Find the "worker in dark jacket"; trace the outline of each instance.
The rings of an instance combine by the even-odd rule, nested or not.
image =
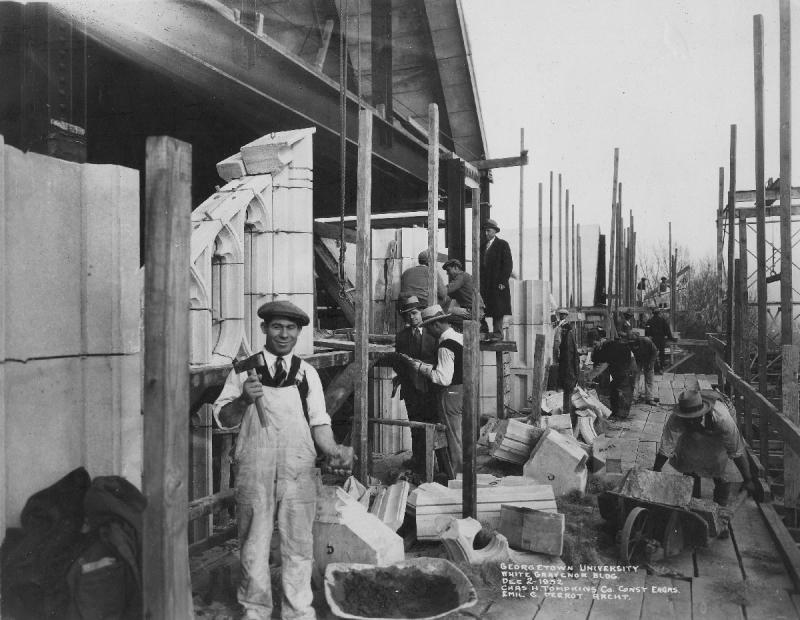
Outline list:
[[[628,343],[628,334],[623,334],[620,338],[613,340],[604,340],[597,344],[591,357],[594,363],[607,363],[611,379],[611,392],[610,396],[612,415],[619,419],[625,419],[629,417],[633,398],[633,381],[636,371],[636,364]]]
[[[394,383],[400,386],[400,396],[405,404],[409,420],[430,423],[438,422],[436,407],[436,394],[429,380],[423,376],[411,371],[407,364],[394,363],[393,367],[397,376]],[[400,312],[407,324],[396,336],[395,349],[397,353],[401,353],[430,364],[435,363],[437,343],[435,338],[422,326],[421,307],[417,297],[412,296],[400,305]],[[425,458],[425,429],[411,429],[412,445],[412,456],[411,467],[419,473],[423,473]]]
[[[432,303],[437,302],[441,304],[445,304],[447,299],[446,287],[442,278],[437,273],[437,299],[432,301],[428,301],[428,291],[430,279],[429,266],[429,250],[422,250],[418,256],[418,265],[405,270],[401,275],[398,311],[405,300],[412,296],[416,296],[423,308]]]
[[[651,338],[658,350],[659,355],[656,370],[656,374],[661,374],[666,366],[665,345],[667,340],[674,342],[678,341],[673,336],[668,322],[661,314],[661,309],[655,306],[652,310],[652,315],[645,327],[645,335]]]
[[[555,362],[558,366],[558,387],[563,390],[563,408],[562,413],[572,413],[571,396],[578,382],[580,367],[580,356],[578,350],[577,341],[571,323],[567,320],[568,314],[565,309],[559,311],[560,316],[564,317],[560,324],[560,335]]]
[[[640,374],[644,376],[644,392],[645,402],[649,405],[654,405],[658,399],[654,396],[654,372],[658,351],[652,340],[646,336],[641,336],[637,333],[632,331],[629,339],[630,347],[635,359],[638,371],[635,376],[634,381],[635,388],[638,387],[638,378]]]
[[[489,219],[483,223],[484,241],[481,247],[481,263],[480,282],[481,294],[485,303],[486,315],[492,317],[494,339],[502,339],[503,316],[512,314],[509,285],[509,281],[513,268],[513,261],[509,245],[506,241],[496,236],[500,229],[495,220]],[[482,331],[488,332],[488,326],[484,320],[482,324]]]

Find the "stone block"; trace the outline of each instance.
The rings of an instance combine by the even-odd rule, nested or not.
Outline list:
[[[293,187],[279,187],[274,188],[273,198],[272,219],[273,230],[277,232],[290,232],[313,233],[313,192],[311,188]]]
[[[522,465],[527,462],[536,443],[543,434],[544,429],[530,425],[515,419],[506,419],[500,421],[497,427],[494,445],[489,454],[494,458]]]
[[[374,500],[369,512],[377,517],[393,531],[397,531],[403,523],[405,515],[407,501],[410,490],[410,484],[406,481],[401,481],[387,487],[383,487],[378,493]]]
[[[663,472],[657,472],[647,469],[633,469],[628,472],[619,492],[628,497],[675,506],[687,506],[692,498],[692,492],[693,482],[691,477],[680,474],[675,474]]]
[[[504,535],[512,548],[556,556],[560,556],[563,550],[563,541],[565,529],[565,518],[563,514],[546,512],[524,507],[502,505],[500,524],[497,530]]]
[[[394,260],[387,264],[385,259],[373,259],[371,262],[371,300],[384,301],[386,297],[387,282],[389,289],[389,299],[393,301],[398,299],[400,291],[401,263],[399,259]]]
[[[86,345],[82,340],[81,315],[85,294],[81,249],[82,227],[80,165],[32,153],[25,154],[14,148],[5,146],[5,234],[3,262],[6,266],[5,288],[6,298],[6,357],[16,359],[83,354]],[[41,243],[32,243],[29,233],[34,230]]]
[[[320,580],[329,562],[363,563],[383,566],[404,560],[405,553],[403,539],[377,517],[369,513],[355,500],[346,501],[330,487],[325,487],[318,501],[318,514],[313,526],[314,554],[314,580]]]
[[[307,151],[310,147],[310,138],[307,146],[299,146],[296,153],[292,146],[315,130],[313,129],[294,130],[275,133],[263,136],[241,147],[240,152],[248,175],[261,174],[270,174],[279,172],[297,156],[299,160],[293,163],[299,168],[313,168],[299,159],[307,159]]]
[[[211,348],[212,324],[211,311],[208,309],[191,309],[189,314],[190,330],[190,364],[200,365],[209,364],[211,356]]]
[[[314,288],[314,270],[313,235],[309,233],[274,233],[273,238],[273,261],[272,266],[273,276],[273,294],[313,294]]]
[[[710,499],[690,498],[687,508],[702,517],[708,523],[709,533],[709,537],[715,537],[724,529],[724,521],[720,512],[720,505]]]
[[[479,549],[475,549],[475,538],[482,528],[480,522],[471,518],[464,519],[452,519],[447,528],[441,533],[441,540],[451,561],[456,562],[466,562],[470,564],[482,564],[488,562],[503,562],[510,560],[509,549],[509,543],[503,535],[496,532],[491,534],[489,542]]]
[[[82,252],[84,297],[85,353],[93,354],[116,353],[132,353],[140,350],[140,301],[141,293],[139,271],[139,175],[137,171],[117,166],[83,165],[81,192],[82,214],[84,224],[83,247],[77,250]],[[59,238],[59,243],[81,243],[80,239]]]
[[[271,294],[274,290],[274,281],[273,274],[276,264],[274,245],[274,233],[245,233],[245,240],[246,255],[250,259],[246,261],[245,292],[263,295]]]
[[[219,176],[226,181],[230,181],[242,177],[246,175],[245,167],[240,153],[235,154],[222,160],[216,164],[216,169]]]
[[[566,436],[551,429],[547,429],[534,448],[530,458],[523,468],[523,475],[536,482],[552,485],[555,496],[561,496],[573,491],[584,492],[588,476],[586,465],[589,456],[577,443],[573,438]]]
[[[417,264],[416,260],[420,251],[428,247],[428,237],[427,228],[417,227],[411,228],[403,228],[399,229],[399,255],[408,259],[414,259],[414,264]]]
[[[521,412],[522,410],[531,408],[531,404],[530,399],[533,386],[533,369],[528,369],[512,368],[510,378],[510,407],[515,410]]]
[[[371,256],[372,260],[382,260],[387,256],[391,243],[398,244],[398,229],[388,229],[373,229],[371,232]],[[399,250],[399,246],[395,251],[395,258],[402,258]]]
[[[543,428],[548,428],[570,437],[573,437],[573,429],[570,414],[555,414],[557,415],[541,416],[540,421]]]
[[[222,263],[219,267],[219,288],[220,292],[219,305],[219,316],[221,320],[232,319],[244,319],[244,263]]]

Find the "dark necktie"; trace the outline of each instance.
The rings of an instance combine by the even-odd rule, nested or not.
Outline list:
[[[413,348],[415,357],[418,357],[421,352],[422,336],[420,328],[413,328]]]
[[[284,362],[283,357],[278,356],[276,360],[274,379],[276,387],[280,387],[286,378],[287,374],[284,366]]]

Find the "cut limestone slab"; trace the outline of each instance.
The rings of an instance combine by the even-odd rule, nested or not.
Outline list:
[[[540,419],[543,428],[548,429],[546,428],[552,429],[566,435],[571,436],[573,435],[573,429],[570,414],[556,414],[558,415],[542,416]]]
[[[225,159],[224,159],[216,164],[216,168],[219,176],[228,182],[246,175],[245,167],[240,153],[237,153]]]
[[[536,427],[514,419],[506,419],[500,421],[497,427],[494,445],[490,451],[490,455],[496,459],[523,465],[529,458],[534,446],[545,430],[540,427]]]
[[[366,563],[381,566],[404,560],[404,548],[403,539],[374,515],[367,512],[361,504],[341,488],[333,487],[324,487],[318,499],[317,515],[313,527],[315,581],[321,579],[327,565],[332,562],[343,562]]]
[[[530,458],[523,468],[523,476],[540,483],[551,485],[554,493],[557,497],[574,491],[584,492],[588,476],[587,466],[588,456],[586,451],[581,448],[574,439],[549,428],[542,436],[533,451]]]
[[[562,553],[565,528],[565,518],[563,514],[545,512],[524,507],[501,505],[501,518],[498,531],[506,537],[511,547],[518,549],[558,556]]]
[[[376,516],[391,529],[396,532],[402,524],[405,516],[407,500],[410,489],[410,484],[406,481],[400,481],[390,486],[382,488],[378,493],[369,511]]]
[[[646,469],[632,469],[627,474],[618,492],[628,497],[675,506],[686,506],[691,502],[693,482],[691,477],[680,474],[657,472]]]
[[[447,528],[441,533],[441,540],[451,561],[458,562],[467,562],[471,564],[481,564],[487,562],[503,562],[510,560],[509,549],[509,544],[505,536],[496,532],[492,534],[489,542],[479,549],[475,549],[475,539],[482,528],[480,521],[470,518],[464,519],[452,519]]]
[[[723,521],[720,512],[720,506],[712,500],[691,497],[687,507],[692,511],[696,513],[700,516],[707,522],[710,536],[715,537],[723,530]],[[691,478],[687,477],[686,478],[691,481]]]

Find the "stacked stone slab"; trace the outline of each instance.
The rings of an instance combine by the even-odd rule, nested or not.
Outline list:
[[[523,475],[533,482],[551,485],[556,497],[562,496],[572,491],[584,492],[588,476],[587,467],[588,455],[572,436],[567,436],[551,429],[547,429],[532,451],[530,458],[523,468]]]
[[[0,441],[3,445],[0,465],[0,532],[19,525],[19,514],[27,498],[80,465],[86,467],[91,476],[120,474],[139,487],[141,480],[142,425],[141,416],[141,356],[140,325],[142,278],[139,259],[139,172],[112,165],[78,164],[6,147],[0,135],[0,239],[4,239],[0,256],[0,387]]]
[[[218,173],[229,182],[192,212],[191,273],[191,363],[197,365],[224,364],[240,354],[243,345],[251,350],[258,350],[264,343],[257,311],[261,304],[277,298],[288,299],[303,309],[310,317],[314,316],[312,133],[316,130],[309,128],[266,135],[242,147],[239,153],[217,164]],[[301,331],[296,351],[305,355],[313,352],[313,328]]]
[[[550,283],[542,280],[510,280],[510,287],[513,313],[509,327],[509,338],[517,343],[517,353],[511,354],[510,375],[510,407],[517,411],[533,407],[529,399],[533,389],[534,348],[536,334],[543,334],[545,338],[544,361],[546,365],[552,364],[553,330],[550,320],[554,309],[550,292]]]

